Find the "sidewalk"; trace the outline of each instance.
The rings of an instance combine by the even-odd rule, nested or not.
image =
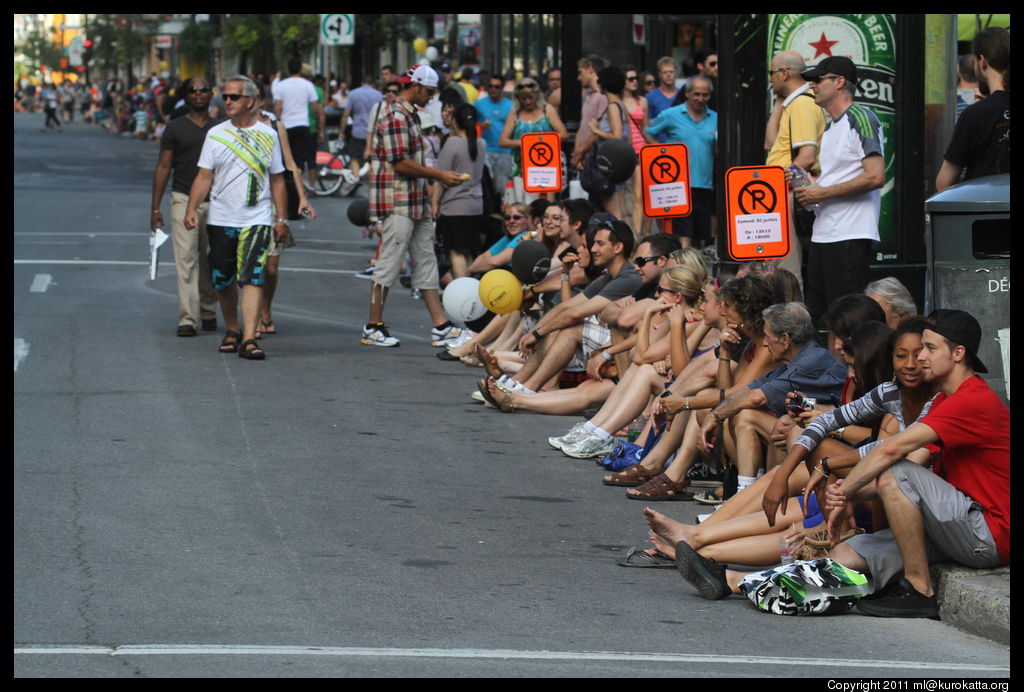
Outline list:
[[[958,629],[1010,646],[1010,590],[1011,583],[1009,566],[988,570],[976,570],[953,564],[938,564],[932,566],[931,573],[938,597],[941,621]]]

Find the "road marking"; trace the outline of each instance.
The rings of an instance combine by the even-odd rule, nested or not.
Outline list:
[[[24,339],[18,338],[14,338],[14,372],[17,372],[20,365],[27,356],[29,352],[29,344]]]
[[[735,656],[730,655],[611,652],[535,651],[493,649],[418,649],[350,647],[211,645],[129,645],[112,647],[94,646],[55,645],[49,646],[14,647],[14,654],[73,655],[92,654],[116,656],[123,655],[270,655],[405,658],[498,659],[696,663],[768,665],[927,670],[975,672],[1009,672],[1010,666],[889,660],[787,657]]]
[[[149,266],[149,262],[143,261],[111,261],[89,260],[33,260],[15,259],[14,265],[87,265],[100,266],[104,265],[113,266]],[[303,268],[280,267],[279,271],[335,274],[348,275],[360,273],[361,270],[350,270]],[[164,267],[175,267],[174,262],[163,262],[158,265]]]
[[[48,274],[37,274],[34,278],[33,282],[30,288],[30,292],[45,292],[52,281],[52,276]]]

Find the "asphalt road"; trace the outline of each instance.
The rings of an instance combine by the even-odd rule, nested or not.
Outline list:
[[[73,123],[61,134],[40,132],[43,115],[14,115],[14,673],[19,676],[472,676],[1001,677],[1009,675],[1009,649],[932,621],[878,620],[857,615],[791,618],[763,615],[742,597],[705,602],[673,571],[626,570],[612,563],[628,546],[644,544],[641,504],[602,484],[594,463],[565,458],[543,442],[579,419],[492,411],[468,398],[481,371],[434,358],[426,309],[404,289],[393,290],[385,316],[402,348],[378,350],[358,343],[370,286],[354,277],[374,248],[345,218],[346,198],[316,199],[320,219],[295,232],[299,244],[286,252],[274,316],[281,334],[264,339],[268,360],[254,363],[216,353],[219,334],[176,339],[176,288],[169,246],[157,281],[146,278],[150,182],[158,146]],[[692,503],[670,503],[669,514],[691,521],[699,508]]]

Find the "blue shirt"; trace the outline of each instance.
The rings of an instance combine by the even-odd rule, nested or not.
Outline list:
[[[507,118],[514,106],[512,100],[503,96],[499,101],[495,102],[487,95],[483,95],[475,103],[479,124],[490,120],[490,126],[483,130],[483,138],[487,143],[488,152],[503,154],[511,154],[511,149],[499,147],[499,140]]]
[[[802,392],[805,396],[815,398],[819,404],[831,404],[830,396],[834,395],[838,401],[847,373],[847,366],[841,363],[828,351],[812,340],[805,344],[789,363],[781,365],[771,372],[752,382],[748,386],[750,390],[760,389],[765,395],[767,399],[766,407],[779,417],[786,414],[785,399],[787,393],[793,391]]]
[[[644,96],[649,101],[649,119],[652,121],[665,110],[671,107],[673,102],[678,94],[678,91],[670,97],[666,97],[659,88],[656,88]]]
[[[646,132],[657,139],[659,134],[664,133],[668,136],[664,141],[669,143],[680,142],[687,146],[690,171],[690,188],[713,189],[714,152],[717,139],[717,113],[709,108],[699,122],[694,121],[687,110],[687,104],[684,103],[664,111],[653,120]]]

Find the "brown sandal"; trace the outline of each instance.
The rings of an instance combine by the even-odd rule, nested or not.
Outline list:
[[[628,487],[640,486],[648,481],[661,474],[661,471],[650,471],[637,464],[622,471],[606,477],[602,480],[603,484],[611,486]]]
[[[629,499],[652,501],[688,501],[693,499],[693,493],[687,491],[688,484],[686,480],[679,482],[671,480],[665,473],[661,473],[645,483],[635,488],[633,493],[627,490],[626,494]]]

